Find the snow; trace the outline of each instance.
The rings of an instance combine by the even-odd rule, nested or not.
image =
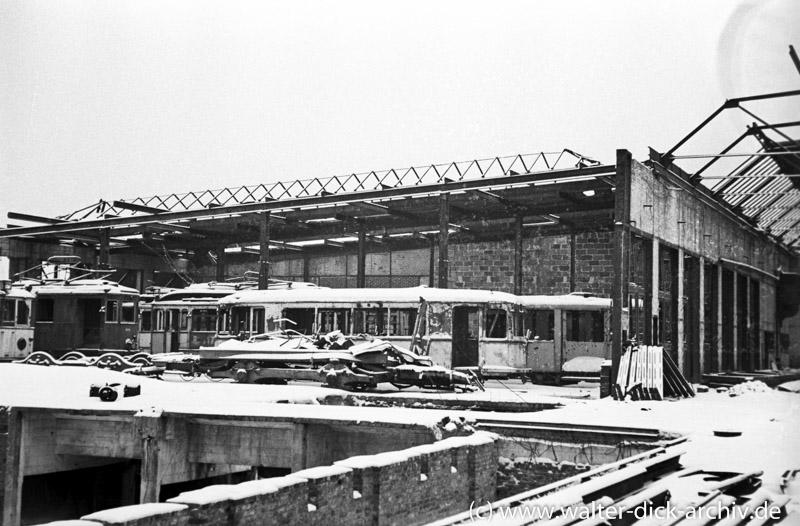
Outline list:
[[[219,303],[223,305],[239,303],[263,303],[278,304],[301,303],[332,303],[373,302],[377,304],[387,302],[398,302],[418,304],[422,298],[430,302],[452,302],[471,303],[499,302],[518,303],[517,297],[509,293],[481,290],[457,289],[443,289],[423,287],[389,288],[335,289],[315,288],[293,290],[247,290],[238,292],[220,299]]]
[[[60,521],[56,521],[38,525],[41,526],[103,526],[102,523],[97,522],[93,521],[81,520],[62,520]]]
[[[601,371],[601,367],[605,359],[600,357],[584,356],[578,356],[567,361],[563,364],[562,369],[565,372],[583,372],[598,373]]]
[[[122,523],[157,515],[179,511],[186,509],[185,505],[170,503],[146,503],[144,504],[132,505],[109,509],[93,513],[81,518],[85,520],[94,520],[102,522],[115,523]]]
[[[682,458],[683,466],[698,466],[708,471],[762,472],[765,485],[776,485],[786,470],[800,469],[800,396],[796,393],[744,385],[737,397],[711,390],[688,399],[660,401],[619,402],[609,398],[598,400],[598,386],[544,386],[507,382],[488,382],[486,392],[448,393],[411,389],[399,392],[391,386],[369,396],[374,397],[396,397],[431,402],[450,400],[561,404],[560,409],[522,413],[502,413],[423,409],[317,405],[297,407],[297,403],[314,404],[331,395],[343,398],[353,393],[298,382],[287,386],[234,384],[226,382],[201,382],[163,381],[88,367],[50,367],[0,363],[0,405],[63,409],[118,411],[129,414],[157,412],[236,416],[263,416],[294,421],[309,419],[337,420],[346,423],[382,422],[442,428],[451,422],[496,418],[505,421],[622,426],[655,429],[688,436],[689,441],[679,447],[686,452]],[[91,383],[141,384],[141,395],[106,403],[88,395]],[[338,466],[353,468],[393,463],[404,460],[409,453],[392,452],[364,457],[357,457],[338,462]],[[469,437],[453,437],[441,442],[440,447],[470,440],[488,440],[484,435],[476,434]],[[714,430],[741,431],[741,437],[722,437],[714,436]]]
[[[299,471],[291,474],[293,476],[303,478],[311,479],[326,478],[350,473],[352,470],[348,467],[332,465],[334,466],[320,466]]]

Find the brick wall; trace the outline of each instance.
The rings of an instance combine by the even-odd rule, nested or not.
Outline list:
[[[212,486],[182,494],[166,503],[137,505],[94,513],[82,518],[106,526],[124,526],[253,525],[355,525],[424,524],[468,509],[471,502],[494,501],[498,460],[497,435],[480,432],[467,437],[455,437],[405,450],[351,458],[326,466],[303,470],[283,477],[245,482],[240,484]]]

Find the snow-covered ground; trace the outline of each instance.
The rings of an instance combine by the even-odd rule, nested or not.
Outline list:
[[[598,388],[591,384],[560,387],[539,386],[517,382],[489,382],[486,392],[462,393],[444,393],[414,389],[399,391],[390,386],[378,392],[379,396],[418,397],[432,401],[450,398],[541,403],[559,402],[564,406],[560,409],[528,413],[503,413],[504,420],[572,423],[653,428],[687,435],[691,439],[680,447],[686,451],[682,463],[710,470],[745,472],[762,471],[764,484],[776,485],[785,471],[800,469],[800,394],[770,389],[744,388],[737,397],[711,390],[694,398],[671,401],[618,401],[597,398]],[[167,380],[141,378],[101,369],[78,367],[49,367],[0,363],[0,405],[7,406],[90,409],[146,410],[154,407],[169,412],[211,413],[298,417],[340,418],[344,420],[382,421],[429,425],[441,420],[444,415],[471,415],[458,411],[318,405],[325,396],[351,394],[310,383],[297,383],[286,386],[244,385],[222,382]],[[89,396],[89,385],[108,383],[141,384],[141,395],[106,403]],[[715,436],[715,431],[739,431],[742,435],[733,437]],[[307,404],[302,409],[292,404]]]

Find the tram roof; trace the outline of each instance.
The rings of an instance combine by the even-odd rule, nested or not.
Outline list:
[[[36,296],[45,295],[103,295],[107,294],[112,295],[126,295],[138,297],[140,294],[137,289],[121,285],[116,282],[106,280],[94,279],[82,279],[78,280],[25,280],[18,282],[18,286],[25,288],[30,287],[31,292]]]
[[[318,303],[393,302],[418,303],[424,300],[431,302],[488,303],[502,302],[515,304],[519,301],[515,295],[503,292],[467,289],[448,289],[430,288],[421,286],[404,288],[351,288],[343,289],[317,288],[279,290],[245,290],[227,296],[218,302],[223,305],[230,305],[240,303]]]
[[[592,296],[588,296],[583,294],[551,295],[528,295],[519,297],[519,302],[522,306],[527,307],[557,308],[566,309],[572,308],[589,309],[602,309],[611,307],[611,299]]]

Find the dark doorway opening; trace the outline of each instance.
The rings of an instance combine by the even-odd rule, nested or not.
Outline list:
[[[479,365],[479,350],[478,343],[480,323],[479,316],[479,310],[475,307],[454,307],[453,312],[452,355],[452,366],[456,367],[475,366]]]

